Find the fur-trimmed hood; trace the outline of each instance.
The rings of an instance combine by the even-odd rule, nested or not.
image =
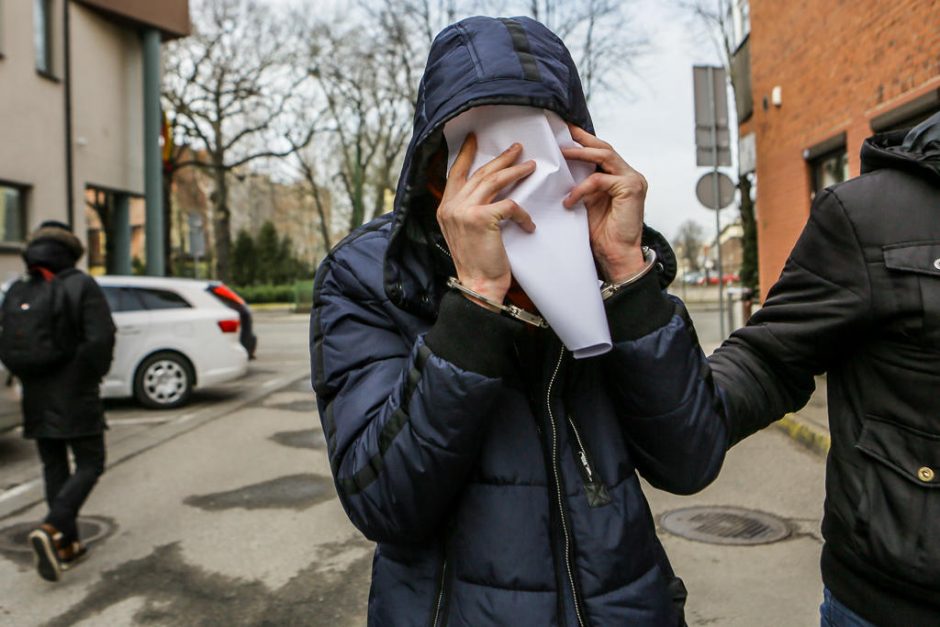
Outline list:
[[[77,262],[83,255],[85,251],[84,247],[80,240],[64,225],[52,222],[45,222],[29,236],[26,249],[22,255],[28,267],[40,266],[56,272],[75,266]]]

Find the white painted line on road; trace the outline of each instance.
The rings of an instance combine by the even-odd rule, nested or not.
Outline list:
[[[181,424],[187,422],[197,416],[199,412],[191,412],[181,416],[175,420],[175,424]]]
[[[33,479],[1,493],[0,494],[0,502],[6,501],[26,492],[36,486],[40,483],[40,479]]]
[[[279,379],[272,379],[262,384],[262,388],[266,388],[274,386],[279,384],[283,382]]]
[[[153,424],[163,424],[168,422],[172,419],[165,417],[135,417],[137,418],[112,419],[108,419],[108,425],[130,425]]]

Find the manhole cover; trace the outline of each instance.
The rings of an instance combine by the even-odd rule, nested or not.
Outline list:
[[[752,545],[772,543],[785,539],[790,535],[791,531],[787,523],[783,520],[767,513],[740,508],[715,506],[685,508],[666,513],[661,518],[662,527],[668,532],[691,540],[714,544],[733,545]]]
[[[28,534],[39,525],[38,521],[17,524],[0,530],[0,552],[9,553],[20,553],[31,554],[31,549],[27,541]],[[89,546],[102,540],[113,533],[115,526],[111,520],[103,517],[90,516],[88,517],[80,517],[78,521],[79,535],[83,542]]]

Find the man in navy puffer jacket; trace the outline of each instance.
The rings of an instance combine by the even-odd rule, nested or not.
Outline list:
[[[692,493],[706,486],[719,472],[727,442],[717,395],[684,307],[662,292],[676,271],[674,256],[660,235],[641,225],[646,182],[607,145],[594,137],[576,68],[562,42],[541,24],[527,18],[497,19],[477,17],[449,26],[434,41],[419,93],[414,130],[397,191],[394,212],[356,230],[332,251],[317,272],[311,330],[313,379],[338,494],[352,522],[377,545],[369,607],[370,625],[680,625],[684,590],[666,560],[637,476],[674,493]],[[532,162],[518,163],[520,148],[511,148],[468,178],[476,141],[467,140],[444,187],[443,124],[463,111],[484,104],[524,105],[554,111],[571,125],[573,138],[585,147],[565,151],[566,158],[594,162],[599,170],[570,192],[568,204],[584,199],[592,226],[592,249],[605,281],[630,283],[605,302],[614,348],[603,356],[575,361],[550,329],[536,329],[446,287],[450,275],[492,301],[503,302],[512,281],[498,226],[504,218],[534,229],[526,210],[508,201],[492,202],[500,190],[534,171]],[[637,281],[628,281],[647,267],[640,241],[655,250],[660,264]]]

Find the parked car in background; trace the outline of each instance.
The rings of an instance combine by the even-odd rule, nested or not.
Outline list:
[[[251,311],[244,299],[223,283],[217,281],[209,282],[207,289],[211,293],[225,305],[239,313],[241,325],[240,330],[240,341],[248,353],[250,359],[254,359],[257,346],[257,339],[253,332],[253,323]]]
[[[692,272],[687,272],[682,275],[682,282],[688,285],[699,285],[704,278],[704,274],[698,271],[690,271]]]
[[[22,419],[21,404],[20,400],[21,396],[21,389],[18,381],[0,364],[0,432],[10,429],[19,425]]]
[[[719,282],[717,274],[707,273],[705,274],[700,274],[696,277],[695,284],[700,286],[707,285],[717,286]],[[722,282],[725,286],[741,282],[740,281],[740,276],[734,273],[724,273]]]
[[[231,306],[212,289],[222,285],[212,282],[188,279],[126,276],[103,276],[96,279],[107,297],[117,329],[114,361],[102,384],[103,398],[133,397],[146,406],[154,408],[171,408],[183,405],[196,387],[204,388],[240,377],[247,371],[248,352],[241,342],[242,313]]]

